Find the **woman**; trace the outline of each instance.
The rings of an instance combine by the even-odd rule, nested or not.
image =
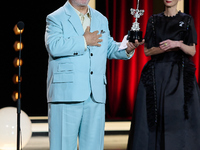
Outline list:
[[[179,0],[164,0],[165,8],[165,12],[151,16],[148,22],[145,38],[145,46],[144,51],[147,56],[151,56],[152,59],[146,64],[142,72],[138,90],[137,98],[135,104],[131,128],[128,145],[128,150],[200,150],[200,92],[195,76],[195,69],[194,65],[190,59],[190,56],[194,56],[196,51],[195,49],[195,45],[197,41],[197,37],[193,19],[191,16],[177,11],[177,4]]]

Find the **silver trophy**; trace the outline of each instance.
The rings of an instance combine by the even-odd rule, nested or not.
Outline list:
[[[140,43],[142,40],[142,31],[140,31],[139,22],[138,24],[138,19],[144,14],[144,10],[139,10],[139,0],[138,0],[137,5],[137,9],[133,9],[133,8],[130,9],[131,13],[134,17],[135,18],[135,22],[133,24],[131,28],[132,29],[128,31],[127,41],[128,40],[131,42],[135,43],[135,40],[138,40]]]

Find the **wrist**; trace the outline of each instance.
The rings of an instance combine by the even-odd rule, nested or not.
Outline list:
[[[130,53],[130,51],[126,49],[127,50],[125,50],[128,55]]]
[[[132,57],[135,51],[136,50],[130,50],[128,53],[127,50],[125,50],[125,52],[128,58]]]
[[[177,47],[180,48],[181,48],[181,43],[183,42],[177,41]]]
[[[135,50],[136,49],[128,50],[127,49],[125,50],[127,54],[128,54]]]

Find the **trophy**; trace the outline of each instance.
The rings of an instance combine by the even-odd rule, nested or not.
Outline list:
[[[138,22],[138,18],[144,14],[144,10],[139,10],[139,0],[138,0],[137,5],[137,9],[132,9],[132,8],[130,9],[131,13],[134,17],[135,18],[135,22],[133,24],[131,28],[132,29],[128,31],[127,41],[128,39],[130,43],[131,42],[135,43],[135,40],[138,40],[140,43],[142,40],[142,31],[140,31],[139,23]]]

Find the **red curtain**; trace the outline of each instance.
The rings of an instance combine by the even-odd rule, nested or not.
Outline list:
[[[144,47],[140,46],[141,47],[137,48],[133,58],[127,61],[119,60],[108,60],[107,69],[107,81],[108,79],[107,94],[106,115],[107,119],[131,119],[138,86],[139,81],[141,72],[143,67],[150,58],[145,56],[143,51]],[[130,29],[134,20],[133,16],[130,13],[130,8],[137,8],[137,0],[106,0],[106,17],[109,19],[111,35],[115,40],[120,42]],[[189,0],[189,13],[193,16],[197,32],[198,38],[196,49],[196,54],[193,59],[196,66],[196,75],[198,83],[200,82],[200,59],[199,61],[200,53],[199,51],[200,47],[200,41],[199,37],[200,33],[200,9],[198,8],[200,5],[200,1],[193,0]],[[145,11],[144,15],[139,19],[140,27],[143,32],[143,36],[145,35],[146,27],[147,22],[149,17],[153,14],[153,0],[144,1],[140,1],[140,9],[144,9]]]
[[[197,80],[200,86],[200,58],[199,60],[200,56],[200,51],[199,53],[200,47],[200,36],[199,38],[200,32],[200,19],[199,21],[200,15],[200,8],[199,10],[200,5],[200,1],[198,0],[199,1],[195,0],[189,0],[189,13],[193,16],[195,24],[195,26],[197,33],[197,38],[196,53],[193,59],[194,62],[196,66],[196,73],[195,73]]]
[[[143,46],[140,46],[136,51],[132,59],[127,61],[121,60],[108,60],[107,73],[108,86],[107,87],[107,94],[106,115],[107,119],[131,119],[132,114],[134,105],[134,101],[136,96],[137,88],[139,81],[141,72],[143,67],[150,58],[149,58],[144,55]],[[135,9],[137,6],[137,0],[106,0],[106,17],[108,18],[110,25],[111,36],[117,41],[121,42],[123,38],[128,32],[131,28],[133,21],[134,23],[134,18],[130,13],[130,9],[133,8]],[[140,9],[144,9],[145,11],[144,15],[139,19],[140,27],[143,32],[143,36],[145,35],[146,27],[147,22],[149,17],[153,14],[153,0],[144,1],[140,1]]]

